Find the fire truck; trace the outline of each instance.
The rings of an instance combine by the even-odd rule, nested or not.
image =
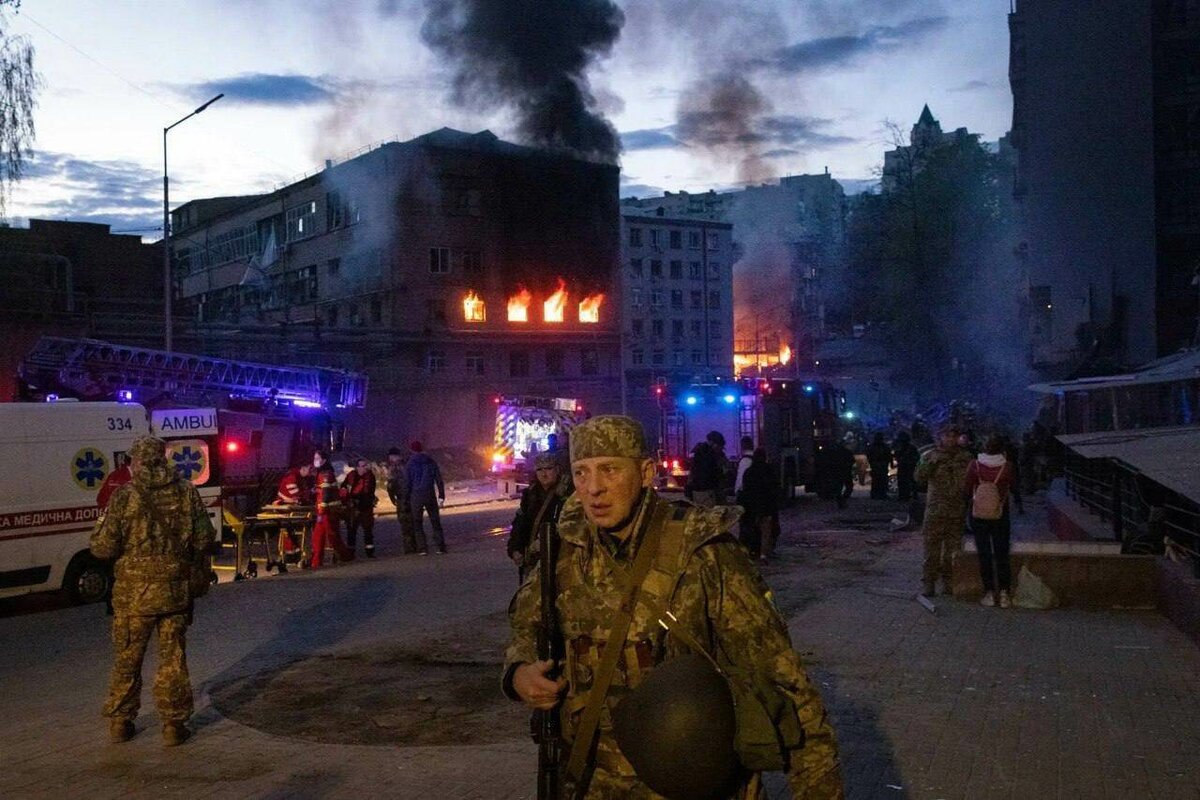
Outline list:
[[[726,443],[726,455],[736,459],[741,438],[748,435],[757,447],[765,448],[770,461],[779,466],[781,482],[790,499],[798,486],[814,491],[816,452],[842,436],[846,400],[843,392],[829,382],[799,378],[754,378],[730,382],[674,387],[661,382],[655,389],[660,407],[660,426],[659,485],[665,489],[682,488],[686,485],[692,451],[712,430],[721,433]]]
[[[208,357],[118,345],[97,340],[43,337],[18,367],[22,401],[67,400],[137,402],[150,411],[153,431],[167,440],[176,464],[182,456],[208,484],[221,487],[212,500],[212,508],[228,507],[243,513],[252,512],[273,497],[278,480],[291,466],[308,461],[315,449],[340,450],[346,429],[337,412],[366,405],[367,378],[357,373],[323,368],[283,366]]]
[[[526,467],[527,456],[534,452],[544,452],[549,449],[548,438],[552,433],[560,437],[584,418],[583,405],[575,399],[546,397],[498,395],[492,399],[496,407],[496,421],[491,470],[498,473],[521,470]]]

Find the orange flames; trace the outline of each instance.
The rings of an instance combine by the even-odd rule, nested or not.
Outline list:
[[[599,323],[599,310],[605,296],[602,292],[587,297],[582,300],[579,305],[579,321],[582,323]]]
[[[779,363],[782,365],[786,365],[791,361],[792,355],[792,350],[787,344],[783,344],[780,351],[779,358]]]
[[[565,284],[560,278],[557,291],[548,298],[544,303],[544,321],[548,323],[562,323],[564,320],[564,312],[568,297]]]
[[[480,322],[485,321],[486,316],[485,302],[476,294],[474,290],[470,290],[463,300],[464,319],[468,322]]]
[[[508,299],[507,306],[507,318],[509,322],[528,322],[529,318],[529,306],[532,301],[532,293],[523,287],[520,287],[516,293]]]

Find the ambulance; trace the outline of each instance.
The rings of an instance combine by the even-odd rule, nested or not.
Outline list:
[[[102,601],[111,587],[109,566],[91,557],[87,543],[98,517],[97,492],[137,437],[153,433],[167,440],[167,458],[179,474],[195,483],[219,532],[220,488],[217,460],[217,415],[214,409],[170,409],[148,414],[144,406],[130,402],[84,402],[57,399],[40,403],[0,403],[0,463],[6,466],[0,477],[0,597],[62,589],[75,604]]]

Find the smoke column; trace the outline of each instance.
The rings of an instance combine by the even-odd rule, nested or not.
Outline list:
[[[618,38],[625,16],[612,0],[426,0],[427,15],[421,31],[422,38],[432,49],[450,59],[453,72],[453,97],[456,103],[481,107],[509,106],[516,112],[518,133],[523,142],[538,147],[569,150],[584,158],[615,163],[621,147],[615,129],[599,112],[584,71],[595,59],[608,53]]]

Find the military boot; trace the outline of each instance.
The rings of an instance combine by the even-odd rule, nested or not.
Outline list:
[[[109,734],[110,742],[115,743],[121,743],[129,741],[135,735],[135,729],[132,721],[127,719],[110,719],[109,724]]]
[[[168,722],[163,725],[163,736],[164,746],[168,747],[172,747],[180,745],[186,741],[192,734],[189,728],[182,722]]]

